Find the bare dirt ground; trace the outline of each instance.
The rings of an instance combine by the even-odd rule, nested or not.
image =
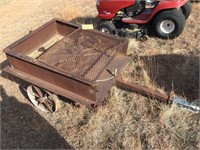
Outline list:
[[[55,113],[43,113],[34,108],[27,98],[23,87],[27,85],[24,81],[4,73],[0,76],[1,90],[1,148],[4,149],[23,149],[61,148],[76,149],[175,149],[200,149],[200,124],[199,115],[174,107],[170,107],[134,93],[130,93],[117,88],[113,87],[106,98],[104,103],[95,114],[83,106],[77,107],[72,106],[70,103],[66,103],[61,110]],[[181,36],[173,40],[164,40],[151,37],[147,42],[141,42],[134,40],[130,40],[129,54],[133,54],[133,58],[130,64],[126,68],[124,72],[124,79],[133,82],[137,82],[151,88],[159,90],[168,93],[173,91],[179,95],[198,103],[199,95],[199,79],[200,25],[200,4],[193,4],[193,12],[187,21],[185,30]],[[2,0],[0,3],[0,49],[2,49],[41,25],[55,17],[70,20],[80,16],[83,17],[87,16],[92,17],[96,16],[95,0],[74,1],[66,0],[35,0],[31,1],[21,0]],[[0,57],[1,68],[5,67],[8,63],[5,56],[1,50]]]

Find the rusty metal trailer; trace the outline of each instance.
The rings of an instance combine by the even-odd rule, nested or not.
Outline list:
[[[109,90],[115,83],[114,77],[123,67],[128,61],[126,54],[128,43],[127,39],[123,38],[115,37],[101,33],[95,30],[83,30],[77,26],[58,19],[54,19],[34,31],[32,31],[27,35],[6,48],[4,50],[10,63],[10,65],[3,70],[39,87],[81,103],[89,107],[93,107],[100,104]]]
[[[112,86],[115,85],[126,90],[137,92],[145,96],[163,101],[171,104],[172,102],[190,109],[193,111],[200,112],[200,107],[189,103],[179,97],[172,95],[167,95],[136,84],[131,83],[122,80],[120,73],[123,67],[129,62],[130,58],[126,56],[128,44],[128,40],[124,38],[108,35],[95,30],[82,30],[80,27],[58,19],[53,19],[53,20],[45,24],[12,44],[6,48],[4,50],[9,61],[10,65],[4,68],[4,71],[20,78],[34,85],[35,89],[39,95],[43,95],[39,88],[42,89],[51,95],[60,95],[85,105],[90,108],[94,108],[102,103],[106,95]]]

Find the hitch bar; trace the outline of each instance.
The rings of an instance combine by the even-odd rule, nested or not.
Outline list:
[[[147,97],[159,100],[163,102],[167,102],[167,104],[171,104],[172,102],[172,97],[167,95],[154,90],[152,90],[148,88],[137,84],[131,83],[127,81],[122,80],[121,78],[117,78],[116,81],[116,86],[120,88],[124,89],[131,92],[135,92]]]
[[[135,92],[144,96],[151,98],[156,99],[162,102],[164,102],[168,104],[175,104],[179,107],[193,112],[200,113],[200,106],[198,106],[188,102],[185,100],[179,97],[174,94],[167,95],[155,90],[152,90],[148,88],[137,84],[131,83],[127,81],[122,80],[121,77],[117,77],[116,80],[116,86],[123,89],[131,92]]]

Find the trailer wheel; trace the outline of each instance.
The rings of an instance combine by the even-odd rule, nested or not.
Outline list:
[[[101,23],[100,23],[98,27],[99,31],[110,34],[116,34],[116,28],[114,24],[109,21],[105,21]]]
[[[186,20],[190,15],[192,10],[191,2],[189,0],[186,4],[181,7],[181,10],[185,17]]]
[[[185,24],[185,18],[181,11],[177,9],[173,9],[171,10],[166,10],[161,12],[154,18],[153,23],[153,27],[154,31],[158,37],[165,39],[172,39],[180,35],[182,32],[184,28]]]
[[[33,85],[29,85],[31,86],[28,86],[27,91],[26,89],[27,93],[27,94],[29,98],[33,105],[39,109],[40,110],[46,112],[53,112],[57,111],[60,107],[61,106],[60,101],[56,95],[51,93],[50,92],[39,88],[39,87]]]

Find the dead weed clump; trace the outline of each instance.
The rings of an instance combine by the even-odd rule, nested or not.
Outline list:
[[[100,107],[97,113],[91,113],[88,122],[83,126],[69,131],[77,131],[73,135],[73,138],[80,140],[72,144],[75,145],[75,148],[94,149],[182,149],[186,148],[193,149],[198,149],[198,136],[200,129],[199,115],[189,112],[182,110],[174,106],[170,107],[159,103],[154,100],[148,99],[139,95],[121,90],[115,87],[113,87],[108,96],[106,104]],[[80,119],[78,116],[73,119]],[[70,137],[71,140],[72,133],[71,132]],[[70,127],[74,129],[76,127]],[[80,112],[80,116],[82,116]]]
[[[170,108],[163,108],[161,113],[160,114],[160,121],[163,126],[163,132],[169,134],[169,137],[172,144],[174,145],[176,149],[181,149],[185,148],[190,149],[198,149],[199,137],[198,137],[200,130],[200,118],[199,114],[195,114],[181,109],[176,107],[177,106],[173,106]]]

